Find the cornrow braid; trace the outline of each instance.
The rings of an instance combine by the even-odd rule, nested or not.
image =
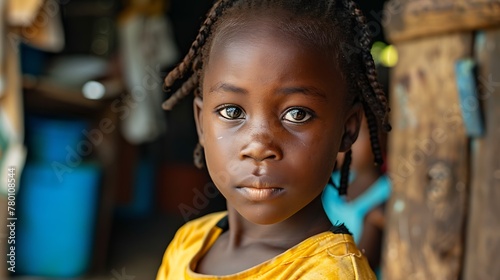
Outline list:
[[[368,28],[366,24],[366,19],[359,8],[357,6],[352,0],[344,0],[344,4],[349,11],[350,14],[354,16],[359,30],[361,31],[361,35],[359,39],[359,43],[365,68],[365,75],[370,86],[367,86],[363,81],[361,87],[367,89],[368,91],[363,90],[364,94],[362,94],[363,99],[362,101],[368,125],[372,150],[374,157],[374,161],[375,165],[380,166],[383,164],[383,158],[379,138],[379,123],[386,132],[392,130],[388,122],[388,116],[389,110],[386,96],[378,80],[374,62],[370,52],[371,41]]]
[[[350,166],[352,159],[352,151],[350,148],[345,154],[343,162],[341,168],[340,184],[338,188],[339,195],[346,195],[349,182],[349,174]]]
[[[373,59],[370,53],[371,39],[369,33],[368,27],[366,23],[366,19],[354,1],[350,0],[344,0],[344,4],[350,13],[354,18],[361,33],[359,37],[359,43],[361,51],[362,61],[364,61],[365,73],[375,98],[377,98],[379,102],[367,102],[373,112],[377,114],[378,118],[382,124],[386,124],[387,102],[385,94],[377,79],[377,75]]]
[[[375,96],[378,100],[378,102],[370,103],[374,105],[372,109],[376,113],[385,132],[392,130],[388,122],[388,115],[389,111],[387,98],[380,84],[377,79],[377,74],[372,56],[366,53],[364,54],[365,60],[364,58],[367,74],[368,79],[375,93]]]
[[[381,149],[379,138],[379,134],[378,125],[376,121],[376,119],[373,113],[369,107],[364,103],[363,102],[364,110],[369,130],[370,140],[371,146],[374,157],[374,161],[375,165],[380,166],[382,166],[383,162],[382,150]]]
[[[165,110],[171,110],[174,106],[180,100],[186,96],[190,93],[197,87],[198,87],[198,77],[197,75],[193,75],[183,84],[182,84],[181,88],[176,91],[173,95],[162,104],[162,108]]]

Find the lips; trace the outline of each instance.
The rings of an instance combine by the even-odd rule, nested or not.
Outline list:
[[[281,176],[281,172],[268,172],[270,171],[267,167],[259,166],[254,168],[253,172],[247,173],[244,175],[242,174],[237,177],[243,178],[236,186],[236,190],[240,193],[246,198],[251,201],[257,202],[275,199],[276,198],[284,194],[285,192],[284,184],[286,184],[283,177]],[[274,174],[271,177],[270,174]]]
[[[282,188],[270,188],[266,187],[266,188],[244,187],[237,187],[237,190],[244,196],[248,199],[255,202],[262,201],[271,200],[276,198],[280,196],[284,193],[284,189]]]
[[[271,178],[252,178],[250,177],[241,184],[236,189],[248,199],[252,201],[264,201],[274,199],[278,197],[283,194],[285,188],[279,187],[278,188],[279,184],[272,182]]]

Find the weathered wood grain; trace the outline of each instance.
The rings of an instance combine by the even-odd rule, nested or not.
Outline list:
[[[404,0],[390,0],[386,5],[384,11],[386,37],[392,42],[398,42],[423,37],[452,32],[476,30],[483,28],[490,28],[496,26],[500,26],[500,0],[441,0],[437,1],[425,0],[416,0],[412,1]]]
[[[399,54],[399,62],[391,74],[391,99],[393,131],[389,140],[389,173],[393,183],[393,194],[387,206],[388,220],[384,245],[383,266],[384,279],[456,279],[460,276],[464,247],[464,236],[463,231],[466,215],[466,203],[468,176],[468,141],[463,124],[455,79],[454,65],[456,60],[472,56],[472,33],[455,33],[396,43]]]
[[[500,279],[500,150],[500,28],[481,32],[476,36],[475,51],[479,67],[478,72],[479,98],[482,106],[484,119],[486,127],[485,137],[473,139],[471,147],[471,177],[470,206],[468,220],[464,279],[469,280],[479,279],[486,280]],[[479,108],[471,105],[471,110]]]

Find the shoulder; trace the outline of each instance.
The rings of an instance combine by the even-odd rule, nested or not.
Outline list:
[[[363,253],[357,247],[352,236],[348,234],[333,234],[331,245],[326,250],[327,255],[325,264],[330,265],[336,264],[334,265],[339,269],[334,273],[337,274],[339,279],[376,279],[375,275]]]
[[[190,221],[183,225],[177,232],[174,238],[181,242],[185,241],[186,238],[193,239],[198,239],[203,237],[208,232],[217,225],[218,222],[227,215],[227,211],[222,211],[224,212],[219,212],[208,214],[204,216]]]
[[[331,232],[333,233],[328,235],[324,238],[328,241],[325,245],[325,249],[327,249],[331,255],[339,256],[343,256],[348,254],[352,254],[357,256],[362,254],[355,244],[353,237],[349,234]]]
[[[357,248],[351,235],[345,234],[339,234],[329,233],[310,239],[310,244],[311,252],[306,250],[302,252],[306,255],[296,257],[294,261],[301,271],[300,279],[376,279],[375,275],[370,267],[366,258],[361,251]]]
[[[162,262],[157,275],[157,279],[181,279],[188,267],[189,263],[192,259],[201,249],[205,239],[215,227],[220,220],[228,214],[225,212],[219,212],[217,213],[209,214],[200,218],[188,222],[179,229],[165,251]]]

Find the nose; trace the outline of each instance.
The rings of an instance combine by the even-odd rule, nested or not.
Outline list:
[[[259,131],[255,131],[251,133],[246,144],[242,148],[240,152],[240,159],[245,159],[249,158],[254,160],[257,162],[261,162],[265,160],[281,160],[283,155],[282,150],[277,143],[276,137],[280,137],[278,135],[274,135],[271,131],[272,129],[269,127],[261,127]]]

